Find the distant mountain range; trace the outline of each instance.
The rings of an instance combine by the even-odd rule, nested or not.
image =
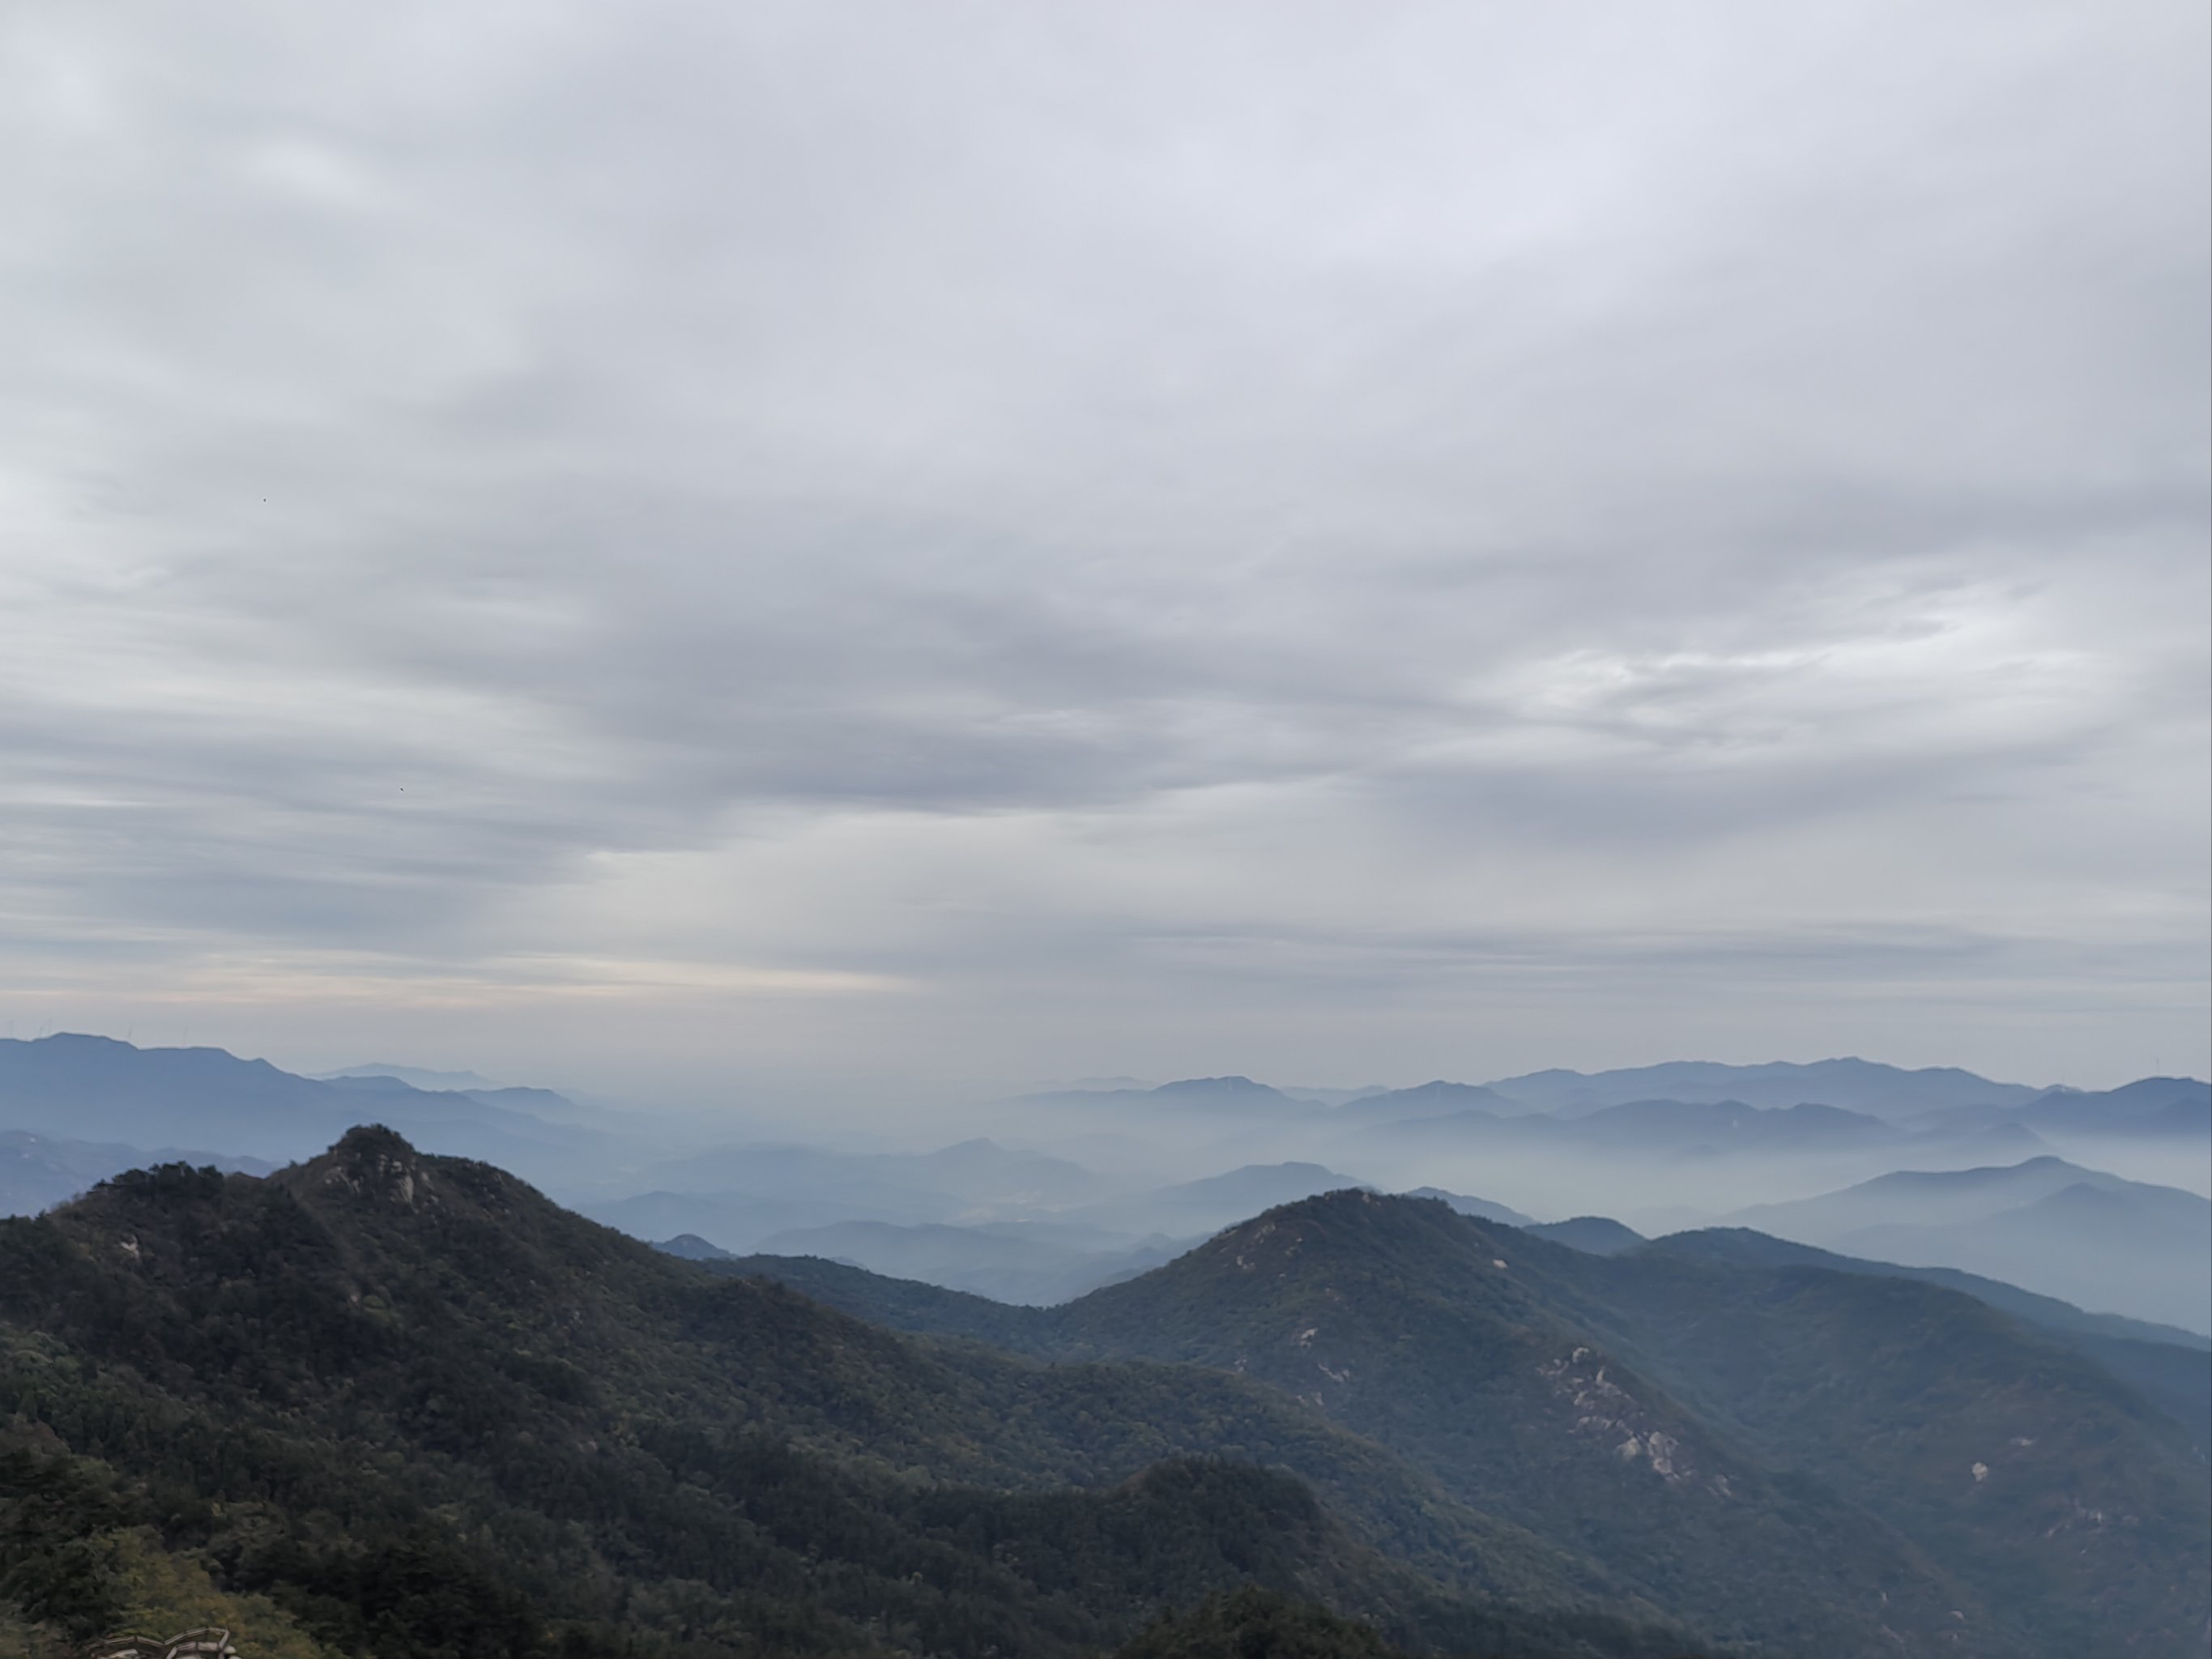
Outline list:
[[[496,1091],[507,1085],[471,1071],[441,1071],[388,1063],[369,1062],[313,1074],[318,1080],[334,1081],[349,1079],[392,1079],[427,1091]]]
[[[1071,1218],[1135,1235],[1189,1238],[1205,1236],[1263,1209],[1328,1190],[1357,1184],[1349,1177],[1318,1164],[1292,1162],[1248,1165],[1218,1175],[1087,1206],[1070,1212]]]
[[[1656,1099],[1691,1103],[1737,1103],[1761,1108],[1822,1104],[1896,1120],[1948,1110],[2019,1108],[2054,1092],[2028,1085],[1996,1082],[1956,1068],[1909,1070],[1853,1058],[1803,1064],[1781,1062],[1747,1066],[1686,1060],[1589,1073],[1554,1069],[1475,1084],[1439,1080],[1410,1089],[1342,1091],[1337,1111],[1348,1116],[1392,1115],[1408,1109],[1432,1115],[1470,1108],[1503,1114],[1518,1110],[1573,1116],[1607,1107]],[[1064,1090],[1022,1097],[1034,1103],[1094,1104],[1107,1100],[1162,1109],[1258,1115],[1310,1111],[1339,1091],[1301,1090],[1288,1093],[1239,1074],[1158,1085]]]
[[[1043,1189],[1060,1197],[1098,1189],[1100,1179],[1061,1161],[1008,1152],[986,1141],[925,1155],[846,1155],[786,1148],[734,1152],[696,1161],[700,1181],[746,1179],[756,1192],[653,1193],[584,1207],[592,1217],[644,1239],[693,1236],[726,1251],[820,1255],[854,1261],[878,1271],[1018,1303],[1053,1304],[1164,1261],[1191,1243],[1262,1208],[1350,1183],[1348,1177],[1316,1164],[1261,1165],[1055,1209],[1029,1195]],[[1017,1217],[969,1214],[988,1196],[997,1208],[1027,1212]]]
[[[267,1161],[173,1147],[146,1150],[117,1143],[100,1143],[50,1137],[14,1129],[0,1129],[0,1215],[33,1214],[81,1194],[101,1180],[129,1169],[160,1163],[181,1162],[252,1174],[267,1174],[278,1166]]]
[[[348,1127],[368,1121],[390,1124],[441,1152],[483,1158],[555,1185],[590,1183],[636,1155],[635,1141],[593,1126],[592,1113],[553,1091],[531,1089],[423,1090],[387,1073],[309,1079],[215,1048],[142,1048],[106,1037],[62,1034],[35,1040],[0,1040],[0,1127],[50,1139],[118,1146],[143,1164],[165,1148],[196,1148],[194,1161],[294,1158],[327,1145]]]
[[[650,1130],[546,1090],[487,1086],[479,1074],[368,1064],[311,1079],[213,1049],[144,1049],[98,1037],[64,1036],[0,1047],[0,1211],[35,1212],[123,1168],[174,1159],[246,1170],[275,1166],[367,1121],[387,1124],[426,1149],[478,1158],[522,1174],[641,1240],[695,1236],[727,1252],[820,1252],[901,1275],[1024,1302],[1054,1303],[1155,1261],[1169,1243],[1201,1238],[1267,1207],[1343,1186],[1474,1188],[1449,1201],[1473,1214],[1520,1223],[1607,1209],[1648,1234],[1723,1220],[1864,1256],[1976,1273],[2112,1312],[2203,1328],[2203,1203],[2098,1173],[2075,1148],[2103,1146],[2133,1175],[2170,1155],[2197,1156],[2212,1092],[2192,1079],[2152,1078],[2100,1094],[1993,1083],[1958,1070],[1907,1071],[1855,1060],[1744,1067],[1690,1061],[1597,1073],[1545,1072],[1479,1085],[1438,1079],[1408,1090],[1285,1091],[1238,1075],[1032,1096],[998,1118],[1008,1139],[973,1138],[929,1152],[860,1153],[795,1145],[659,1146]],[[1814,1209],[1723,1213],[1751,1198],[1850,1186],[1896,1172],[2006,1167],[2070,1170],[2104,1196],[2040,1190],[1967,1217],[1944,1209],[1942,1183],[1900,1186],[1900,1202],[1844,1226]]]
[[[1482,1219],[1529,1229],[1538,1224],[1531,1218],[1513,1208],[1483,1199],[1431,1187],[1411,1189],[1405,1196],[1419,1199],[1432,1199],[1444,1203],[1457,1212]]]
[[[1956,1068],[1904,1069],[1854,1059],[1745,1066],[1688,1060],[1589,1073],[1556,1069],[1474,1084],[1439,1079],[1412,1088],[1288,1091],[1242,1075],[1182,1079],[1154,1086],[1120,1079],[1021,1097],[1018,1104],[1115,1113],[1139,1122],[1149,1114],[1237,1121],[1358,1124],[1478,1113],[1504,1119],[1536,1114],[1575,1120],[1620,1108],[1824,1109],[1924,1130],[1984,1128],[2008,1125],[2070,1133],[2202,1133],[2212,1121],[2212,1085],[2187,1078],[2147,1078],[2113,1091],[2091,1091],[1996,1082]],[[0,1127],[134,1145],[197,1143],[260,1156],[272,1139],[312,1133],[356,1110],[344,1097],[366,1088],[423,1111],[417,1097],[516,1112],[537,1120],[582,1121],[598,1114],[555,1091],[500,1086],[472,1072],[435,1071],[396,1064],[362,1064],[310,1079],[211,1048],[142,1049],[107,1037],[62,1034],[35,1040],[0,1040]],[[182,1139],[173,1132],[182,1121],[198,1132]]]
[[[1957,1170],[1894,1172],[1818,1198],[1747,1207],[1721,1223],[1830,1248],[1850,1255],[1917,1266],[1944,1266],[2006,1280],[2064,1299],[2200,1332],[2212,1332],[2212,1202],[2191,1192],[2140,1183],[2044,1156],[2014,1165]]]
[[[1380,1122],[1408,1118],[1437,1117],[1471,1110],[1498,1115],[1513,1115],[1534,1109],[1486,1086],[1437,1080],[1413,1088],[1375,1091],[1348,1100],[1337,1111],[1338,1121],[1348,1122]]]
[[[1095,1229],[1048,1223],[999,1222],[965,1226],[935,1224],[902,1226],[878,1221],[846,1221],[818,1227],[787,1231],[760,1241],[759,1254],[821,1256],[898,1278],[916,1279],[1014,1304],[1051,1306],[1164,1264],[1195,1241],[1163,1238],[1133,1244]]]
[[[2097,1092],[2060,1089],[2045,1091],[2027,1102],[2007,1107],[1963,1106],[1929,1115],[1928,1122],[1948,1127],[2011,1125],[2060,1134],[2089,1138],[2202,1138],[2212,1132],[2212,1085],[2191,1078],[2146,1078],[2114,1090]]]
[[[1097,1200],[1112,1184],[1076,1163],[1033,1152],[1012,1149],[980,1137],[922,1153],[854,1153],[790,1144],[750,1144],[706,1149],[645,1164],[637,1171],[639,1180],[665,1190],[793,1199],[803,1194],[872,1204],[892,1194],[926,1193],[969,1201],[987,1198],[1007,1203],[1053,1208]]]
[[[1812,1103],[1895,1120],[1948,1109],[2021,1106],[2043,1092],[2027,1085],[1995,1082],[1954,1067],[1907,1070],[1850,1057],[1802,1064],[1783,1062],[1744,1066],[1698,1061],[1679,1061],[1589,1073],[1553,1069],[1495,1081],[1489,1087],[1533,1109],[1569,1116],[1640,1100],[1662,1099],[1686,1103],[1733,1102],[1757,1107],[1787,1107]]]
[[[1532,1224],[1524,1229],[1534,1236],[1590,1254],[1608,1256],[1620,1255],[1637,1249],[1649,1242],[1642,1235],[1609,1217],[1582,1216],[1552,1224]]]
[[[1241,1075],[1177,1080],[1156,1086],[1066,1090],[1018,1097],[1011,1104],[1031,1108],[1096,1113],[1103,1109],[1142,1118],[1152,1114],[1170,1118],[1279,1122],[1326,1119],[1334,1109],[1307,1091],[1296,1096]]]
[[[1002,1147],[988,1139],[972,1139],[927,1153],[854,1153],[788,1145],[725,1146],[641,1165],[634,1178],[651,1190],[582,1206],[586,1214],[649,1240],[691,1232],[734,1252],[755,1249],[776,1235],[863,1223],[910,1229],[1061,1213],[1115,1190],[1115,1184],[1067,1160]],[[1127,1247],[1149,1228],[1098,1240],[1101,1249]]]
[[[1905,1128],[1870,1115],[1816,1103],[1762,1108],[1735,1101],[1694,1102],[1654,1099],[1597,1108],[1574,1118],[1527,1112],[1507,1115],[1469,1109],[1437,1116],[1402,1116],[1364,1122],[1325,1143],[1331,1154],[1349,1160],[1361,1154],[1395,1158],[1476,1153],[1490,1149],[1522,1152],[1559,1152],[1631,1158],[1650,1155],[1800,1159],[1835,1154],[2017,1158],[2052,1149],[2021,1124]]]
[[[1346,1091],[1281,1090],[1241,1075],[1188,1079],[1157,1085],[1075,1089],[1023,1097],[1015,1104],[1094,1113],[1101,1109],[1191,1121],[1341,1123],[1346,1126],[1455,1116],[1583,1118],[1612,1111],[1710,1108],[1771,1112],[1816,1108],[1932,1134],[2012,1127],[2084,1134],[2205,1134],[2212,1127],[2212,1089],[2195,1079],[2152,1078],[2102,1092],[1996,1082],[1957,1068],[1905,1069],[1850,1058],[1814,1062],[1738,1066],[1687,1060],[1596,1073],[1552,1070],[1477,1084],[1441,1080],[1405,1089]]]

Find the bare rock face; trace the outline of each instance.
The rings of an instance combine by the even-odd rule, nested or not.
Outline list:
[[[238,1659],[228,1630],[213,1626],[195,1628],[165,1638],[133,1632],[113,1633],[87,1645],[85,1659],[186,1659],[186,1656],[201,1656],[207,1659]]]
[[[1611,1443],[1614,1452],[1625,1462],[1644,1462],[1669,1486],[1694,1481],[1718,1497],[1733,1497],[1725,1475],[1703,1476],[1691,1463],[1682,1440],[1656,1425],[1647,1410],[1623,1387],[1608,1376],[1603,1357],[1587,1346],[1577,1346],[1571,1353],[1542,1365],[1539,1370],[1559,1399],[1574,1410],[1573,1432]]]
[[[342,1190],[354,1196],[410,1209],[431,1206],[441,1202],[437,1181],[427,1161],[399,1134],[380,1126],[364,1126],[349,1130],[325,1157],[314,1161],[317,1184],[327,1190]]]

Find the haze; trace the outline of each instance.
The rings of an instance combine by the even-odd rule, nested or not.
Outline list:
[[[2087,1087],[2207,1069],[2207,16],[2180,3],[1513,8],[689,6],[156,9],[76,2],[9,9],[0,43],[0,1024],[225,1046],[307,1072],[378,1058],[690,1106],[808,1094],[878,1109],[1104,1073],[1385,1085],[1662,1060],[1869,1057]]]

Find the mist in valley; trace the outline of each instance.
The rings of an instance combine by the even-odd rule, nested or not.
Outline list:
[[[2212,1156],[2212,1097],[2203,1081],[2156,1078],[2097,1093],[1850,1062],[1737,1067],[1705,1064],[1356,1090],[1274,1085],[1237,1075],[1150,1084],[1128,1078],[964,1103],[892,1136],[877,1121],[744,1121],[714,1125],[467,1074],[365,1066],[309,1079],[210,1050],[145,1050],[106,1039],[65,1036],[0,1045],[0,1098],[15,1161],[0,1199],[18,1213],[39,1211],[131,1164],[183,1158],[257,1173],[312,1154],[354,1121],[395,1125],[424,1150],[477,1158],[522,1175],[554,1199],[633,1236],[693,1257],[818,1257],[1019,1305],[1054,1305],[1172,1261],[1220,1231],[1280,1206],[1346,1187],[1432,1197],[1470,1214],[1547,1232],[1583,1248],[1613,1249],[1702,1230],[1743,1228],[1870,1261],[1966,1271],[2105,1313],[2212,1334],[2212,1209],[2203,1180]]]

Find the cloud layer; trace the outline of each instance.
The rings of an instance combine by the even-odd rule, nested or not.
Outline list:
[[[273,5],[165,15],[95,4],[16,9],[0,34],[0,929],[11,1015],[81,1025],[199,1019],[208,1038],[342,1060],[407,1042],[426,1060],[556,1060],[596,1077],[1273,1070],[1364,1081],[1703,1052],[1735,1059],[1847,1050],[2084,1081],[2207,1063],[2207,39],[2201,7],[2100,7],[1179,8],[398,6],[350,16]]]

